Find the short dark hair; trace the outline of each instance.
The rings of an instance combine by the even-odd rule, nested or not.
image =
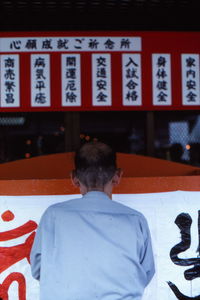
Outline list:
[[[97,188],[102,187],[111,180],[114,175],[116,171],[116,154],[111,147],[103,143],[99,142],[90,142],[84,144],[75,154],[75,160],[74,158],[75,166],[75,175],[80,181],[83,184],[88,188]]]

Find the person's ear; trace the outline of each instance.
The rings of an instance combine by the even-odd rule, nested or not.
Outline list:
[[[115,174],[112,179],[112,182],[113,186],[116,186],[120,183],[123,172],[122,169],[118,168],[115,173]]]
[[[70,175],[72,183],[74,186],[79,188],[80,187],[80,183],[78,178],[77,178],[74,170],[73,169]]]

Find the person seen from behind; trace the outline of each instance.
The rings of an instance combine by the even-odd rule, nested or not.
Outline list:
[[[40,281],[40,300],[141,300],[144,290],[154,275],[154,262],[149,229],[145,217],[139,212],[112,200],[112,189],[119,184],[122,172],[116,165],[116,153],[106,144],[99,142],[90,142],[83,145],[75,154],[75,168],[72,172],[72,181],[79,190],[83,197],[55,204],[49,207],[42,216],[31,252],[31,267],[33,277]]]

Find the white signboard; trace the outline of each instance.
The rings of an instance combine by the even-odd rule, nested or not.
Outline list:
[[[182,93],[183,105],[200,105],[200,81],[199,83],[200,77],[200,72],[199,67],[200,69],[199,60],[199,55],[197,54],[182,54]]]
[[[93,97],[92,98],[93,106],[111,106],[112,102],[111,97],[112,93],[111,88],[111,59],[110,54],[92,54],[92,93]]]
[[[20,74],[19,67],[19,55],[1,55],[0,58],[1,81],[0,82],[0,93],[1,107],[18,107],[20,106],[20,102],[19,98],[20,98],[19,77],[19,72]]]
[[[81,81],[80,68],[81,70],[80,63],[80,54],[72,54],[68,55],[64,54],[63,53],[61,62],[62,76],[62,106],[80,106],[81,104]]]
[[[123,84],[123,105],[126,106],[138,106],[142,105],[141,92],[142,89],[141,84],[141,55],[139,54],[123,54],[122,57],[122,72],[123,76],[122,80]]]
[[[31,56],[31,88],[32,86],[31,93],[31,106],[34,107],[49,107],[50,105],[50,59],[48,54],[39,55],[35,54],[34,54],[32,55]]]
[[[115,37],[109,36],[105,37],[93,36],[89,37],[85,36],[65,36],[53,37],[50,36],[46,37],[18,37],[0,38],[0,52],[49,52],[58,51],[63,52],[86,51],[107,51],[141,51],[141,37],[132,37],[128,36],[120,37]]]
[[[153,85],[153,104],[156,105],[163,106],[170,105],[172,104],[171,93],[171,55],[169,54],[154,54],[152,55]]]
[[[146,288],[143,300],[174,300],[179,299],[181,300],[200,299],[200,260],[199,256],[200,218],[199,210],[200,192],[192,192],[176,191],[178,192],[143,194],[115,194],[112,199],[123,204],[142,212],[148,221],[152,237],[153,247],[156,265],[156,274],[147,288]],[[47,207],[54,203],[79,197],[81,195],[63,195],[59,196],[0,196],[0,203],[0,296],[4,295],[5,299],[14,300],[39,300],[39,286],[36,280],[32,279],[30,270],[29,257],[30,250],[35,230],[42,214]]]

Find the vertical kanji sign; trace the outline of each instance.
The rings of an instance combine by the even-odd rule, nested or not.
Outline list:
[[[111,106],[112,102],[111,85],[111,59],[109,54],[93,54],[92,57],[92,85],[93,105],[96,106]]]
[[[169,54],[153,54],[152,59],[153,79],[153,104],[156,105],[170,105],[172,104],[171,97],[171,59]]]
[[[32,90],[31,97],[31,106],[34,107],[46,107],[50,106],[51,101],[50,96],[50,70],[49,55],[37,55],[33,54],[32,56],[31,54],[31,85],[32,87],[31,92]]]
[[[4,107],[19,107],[20,103],[20,96],[19,75],[19,55],[2,55],[1,58],[1,106]]]
[[[123,65],[122,63],[123,69],[123,74],[122,78],[123,84],[123,105],[126,106],[138,106],[142,105],[142,96],[141,92],[142,88],[141,73],[141,55],[139,54],[123,54],[122,58],[123,60]]]
[[[68,55],[62,54],[62,106],[69,107],[77,106],[81,107],[81,90],[80,63],[81,65],[80,59],[80,55],[78,54],[72,54]]]
[[[200,81],[199,83],[200,78],[199,74],[200,72],[199,55],[197,54],[183,54],[182,57],[182,89],[183,101],[183,105],[191,105],[191,103],[194,105],[200,105]]]

